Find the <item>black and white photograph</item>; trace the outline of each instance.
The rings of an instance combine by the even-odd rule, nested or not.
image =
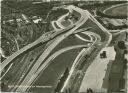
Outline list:
[[[0,17],[1,22],[0,37],[0,56],[1,60],[0,67],[0,93],[128,93],[128,0],[0,0]]]

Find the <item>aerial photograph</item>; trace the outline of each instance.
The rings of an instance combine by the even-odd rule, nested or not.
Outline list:
[[[0,46],[0,59],[1,57],[0,66],[0,93],[128,93],[128,0],[0,0],[1,12]]]

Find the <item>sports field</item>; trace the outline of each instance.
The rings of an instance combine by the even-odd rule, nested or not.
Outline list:
[[[121,5],[109,8],[105,11],[105,14],[115,16],[128,16],[128,4],[123,4],[125,5]]]

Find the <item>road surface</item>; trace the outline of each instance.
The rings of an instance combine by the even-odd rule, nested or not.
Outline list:
[[[26,46],[17,52],[15,53],[2,63],[2,70],[10,63],[12,63],[12,61],[25,52],[28,52],[28,50],[42,42],[42,43],[50,41],[48,42],[51,42],[47,46],[39,56],[38,58],[34,60],[34,64],[25,72],[25,76],[23,73],[23,78],[17,82],[18,81],[12,81],[15,82],[15,83],[11,89],[9,90],[12,91],[24,92],[27,91],[37,91],[37,88],[33,88],[32,86],[42,86],[47,88],[43,88],[39,89],[39,91],[43,91],[47,93],[54,90],[58,81],[61,77],[61,76],[67,67],[70,69],[70,74],[68,77],[66,82],[69,80],[75,68],[75,63],[76,65],[77,61],[73,61],[79,56],[77,55],[83,54],[79,51],[85,50],[84,51],[94,45],[94,43],[103,42],[105,41],[105,34],[109,35],[108,36],[107,44],[111,41],[111,36],[109,32],[87,11],[85,11],[77,7],[71,5],[66,8],[70,10],[70,11],[74,11],[76,14],[81,15],[78,17],[80,17],[78,21],[76,23],[72,24],[68,27],[63,27],[64,29],[57,30],[55,33],[51,32],[46,36],[47,33],[43,35],[37,40],[33,43]],[[58,22],[57,26],[58,24],[61,28],[62,27],[60,23],[64,20],[62,19]],[[93,28],[88,31],[86,31],[89,27]],[[65,83],[64,87],[66,87],[66,84],[68,83]],[[80,30],[83,29],[84,27],[84,30]],[[84,26],[83,27],[83,28],[80,27]],[[55,40],[50,40],[53,39]],[[14,63],[17,64],[19,63]],[[3,79],[5,78],[4,76]],[[79,27],[79,31],[78,29]]]

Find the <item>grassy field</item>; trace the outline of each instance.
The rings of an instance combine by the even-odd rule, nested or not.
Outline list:
[[[81,40],[76,37],[74,36],[76,35],[71,35],[67,38],[66,38],[54,48],[48,57],[57,51],[66,47],[68,47],[78,45],[86,45],[88,43]]]
[[[64,21],[66,20],[62,21],[61,24],[65,27],[69,26],[71,23],[69,20]]]
[[[89,19],[85,22],[86,23],[79,28],[80,29],[81,28],[85,28],[92,27],[90,31],[97,34],[101,37],[101,41],[104,42],[106,38],[106,35],[105,34],[99,26],[91,20]]]
[[[91,39],[89,36],[82,33],[78,33],[78,35],[79,35],[83,38],[89,40]]]
[[[80,48],[76,49],[72,49],[68,51],[61,54],[53,60],[52,59],[52,63],[46,68],[44,72],[40,74],[39,78],[37,79],[33,85],[34,86],[53,86],[50,88],[31,88],[30,91],[34,92],[38,92],[51,93],[51,91],[53,91],[56,86],[57,83],[61,76],[64,72],[67,67],[70,69],[74,61],[73,61],[76,57],[80,51],[82,49]],[[81,40],[76,37],[74,36],[76,35],[70,35],[69,37],[65,39],[59,44],[55,47],[55,48],[49,55],[46,59],[54,53],[59,50],[70,46],[81,45],[87,44],[87,43]]]
[[[127,16],[128,14],[127,15],[128,11],[128,4],[124,4],[126,5],[123,5],[115,7],[112,8],[107,10],[105,13],[109,15],[118,16]]]
[[[55,88],[58,81],[61,77],[61,76],[64,72],[67,67],[70,69],[73,63],[73,61],[76,57],[78,54],[78,52],[82,49],[80,48],[78,49],[73,49],[64,53],[63,53],[53,60],[51,64],[50,63],[49,67],[46,68],[43,73],[41,73],[39,77],[35,83],[34,82],[33,86],[52,86],[49,88],[32,88],[28,91],[33,92],[34,92],[41,93],[39,92],[46,93],[51,93],[52,90],[53,92]]]

